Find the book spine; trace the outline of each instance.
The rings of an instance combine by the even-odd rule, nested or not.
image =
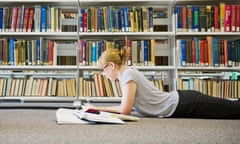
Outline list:
[[[95,66],[97,62],[97,46],[96,42],[92,42],[92,65]]]
[[[183,38],[180,42],[180,51],[181,55],[180,60],[180,65],[182,66],[186,66],[186,62],[187,56],[186,55],[187,51],[186,46],[186,40],[184,39]]]
[[[236,5],[231,5],[232,9],[231,10],[231,32],[236,32]]]
[[[207,14],[206,7],[202,6],[204,7],[199,7],[199,24],[200,32],[206,32],[207,30]]]
[[[83,8],[79,8],[79,32],[83,32],[83,20],[84,22],[83,18],[84,20],[83,16],[83,12],[84,12]]]
[[[219,19],[220,29],[221,32],[224,32],[225,20],[225,3],[221,2],[220,3],[219,5],[220,9],[220,15]]]
[[[113,28],[113,11],[112,6],[109,6],[107,11],[108,17],[108,32],[112,32]]]
[[[206,22],[207,26],[207,32],[211,32],[212,30],[212,20],[211,16],[212,18],[211,10],[212,6],[211,5],[207,5],[206,8],[207,20],[207,24]]]
[[[225,12],[224,27],[224,31],[227,32],[231,32],[231,5],[230,4],[226,4],[225,8]]]
[[[12,9],[12,13],[11,24],[11,32],[15,32],[16,30],[16,26],[18,15],[18,8],[17,7],[13,7]]]
[[[47,7],[43,5],[41,7],[41,22],[39,23],[41,23],[40,27],[40,31],[43,32],[47,32]]]
[[[176,6],[175,11],[175,12],[177,19],[177,31],[180,32],[181,32],[183,27],[182,22],[182,6]]]
[[[87,13],[87,9],[84,9],[83,16],[83,32],[87,32],[87,16],[88,18]]]
[[[23,23],[23,27],[22,31],[25,32],[27,32],[28,27],[29,15],[29,9],[27,6],[24,10],[24,16]]]
[[[34,13],[34,8],[29,8],[29,17],[28,21],[27,32],[32,32],[33,27]]]
[[[149,32],[153,32],[154,31],[153,26],[153,7],[149,7],[148,9],[149,13]]]
[[[193,10],[192,5],[187,5],[187,30],[188,32],[192,32],[193,22]],[[200,18],[200,15],[199,16]]]
[[[13,66],[15,65],[15,61],[14,57],[15,53],[14,55],[15,43],[15,39],[14,38],[10,38],[9,41],[9,64]]]
[[[83,41],[81,38],[79,41],[79,64],[80,66],[83,65],[83,57],[82,59],[83,53]]]
[[[214,30],[215,32],[219,32],[220,31],[219,24],[219,7],[218,6],[214,6]]]
[[[14,31],[19,32],[20,32],[20,24],[22,12],[22,8],[21,7],[17,7],[17,13],[16,26],[16,30]]]
[[[187,10],[186,6],[182,6],[182,31],[185,32],[187,31]]]
[[[199,30],[199,7],[198,6],[194,6],[193,9],[193,30],[196,32],[200,31]]]
[[[219,46],[219,40],[216,38],[212,38],[212,59],[213,63],[212,61],[214,67],[215,66],[220,66],[220,65],[219,56],[220,58],[219,53],[220,53]]]
[[[143,47],[144,45],[143,50],[143,61],[145,66],[149,65],[148,64],[149,48],[149,44],[147,40],[144,40],[144,44]]]
[[[22,5],[21,10],[21,14],[19,28],[19,32],[22,32],[23,30],[24,16],[25,11],[25,7],[26,6]]]
[[[3,17],[4,13],[3,15],[4,12],[2,7],[0,7],[0,31],[1,33],[4,29],[3,26],[4,20],[3,22],[4,19],[4,15]]]
[[[240,5],[239,3],[236,7],[236,32],[240,32]]]

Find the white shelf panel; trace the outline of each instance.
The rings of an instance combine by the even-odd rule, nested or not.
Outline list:
[[[163,37],[174,36],[174,32],[80,32],[79,35],[80,37],[91,36],[105,36],[103,37],[110,36],[134,36],[141,37],[156,36]]]
[[[177,67],[178,71],[225,71],[223,72],[232,71],[240,71],[240,67],[178,67],[178,69]]]
[[[54,36],[54,37],[58,36],[56,37],[72,37],[76,38],[77,34],[77,32],[2,32],[1,31],[0,36],[25,36],[23,37],[28,36],[35,36],[39,37],[43,36],[50,37]]]
[[[173,70],[176,68],[173,66],[132,66],[136,68],[136,69],[143,70],[147,70],[151,71],[151,70],[155,71],[159,71],[164,70],[164,71],[169,70]],[[96,66],[79,66],[79,69],[84,70],[102,70],[100,69]]]
[[[116,4],[117,3],[125,4],[126,3],[131,4],[129,3],[140,4],[145,4],[143,3],[150,4],[170,4],[174,2],[174,0],[147,0],[149,1],[143,0],[78,0],[81,6],[81,4],[93,4],[112,3]]]
[[[240,36],[239,32],[176,32],[176,36],[204,36],[208,35],[217,36]]]
[[[0,66],[0,70],[66,70],[68,71],[77,70],[77,66]]]

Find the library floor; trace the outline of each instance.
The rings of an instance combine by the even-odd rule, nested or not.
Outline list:
[[[0,143],[3,144],[73,144],[77,143],[82,144],[161,144],[189,144],[193,143],[204,144],[211,144],[215,143],[220,144],[235,144],[240,143],[240,120],[220,120],[198,119],[172,119],[142,118],[140,122],[128,122],[124,125],[112,125],[108,124],[94,125],[58,125],[55,120],[55,115],[56,109],[0,109]]]

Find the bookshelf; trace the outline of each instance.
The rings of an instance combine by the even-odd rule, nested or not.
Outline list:
[[[20,64],[14,60],[10,66],[8,59],[4,59],[10,52],[5,52],[1,51],[0,80],[0,84],[4,86],[5,79],[16,79],[16,83],[22,83],[26,84],[29,79],[48,79],[48,81],[56,79],[60,82],[58,85],[65,86],[64,90],[54,94],[49,91],[43,94],[37,95],[36,93],[28,95],[22,92],[9,92],[8,96],[1,91],[0,102],[16,102],[20,105],[27,102],[44,102],[48,103],[53,102],[66,102],[72,106],[79,106],[82,101],[95,102],[119,102],[121,97],[105,95],[102,97],[97,97],[96,91],[93,85],[94,75],[100,71],[96,66],[97,54],[87,56],[82,54],[82,48],[88,45],[96,52],[96,48],[120,47],[126,45],[142,50],[142,55],[132,53],[133,58],[128,61],[152,80],[163,80],[165,88],[165,90],[177,90],[182,78],[210,78],[227,80],[231,72],[239,72],[239,66],[238,62],[231,66],[222,64],[218,66],[195,64],[189,63],[182,65],[181,56],[190,54],[181,54],[179,41],[184,40],[195,40],[198,44],[202,40],[208,37],[215,38],[219,40],[232,40],[239,41],[239,32],[237,23],[234,31],[225,31],[220,28],[220,23],[218,23],[218,30],[212,30],[200,31],[199,23],[195,24],[195,21],[203,21],[191,19],[193,25],[189,30],[188,23],[180,21],[180,17],[176,8],[182,7],[199,9],[199,7],[214,6],[219,6],[220,3],[235,5],[239,5],[239,2],[232,0],[228,1],[202,0],[189,1],[185,0],[100,0],[41,0],[37,1],[29,0],[23,0],[20,2],[16,0],[4,0],[0,2],[0,18],[3,10],[7,7],[31,8],[38,9],[43,7],[46,12],[46,23],[43,27],[40,25],[35,25],[39,19],[34,19],[34,23],[29,31],[24,31],[23,26],[12,30],[9,25],[12,21],[8,18],[9,23],[5,23],[3,18],[0,24],[1,48],[9,48],[9,39],[14,38],[13,40],[29,44],[37,50],[38,46],[41,50],[39,64],[36,58],[31,57],[33,61]],[[147,44],[153,54],[144,59],[143,50],[144,44]],[[19,48],[17,60],[20,61],[24,54]],[[141,12],[142,16],[142,21],[136,21]],[[88,93],[83,92],[82,89],[89,89]],[[70,87],[66,87],[71,84],[68,80],[74,80]],[[22,96],[11,96],[18,93]],[[49,51],[49,47],[53,47],[53,51]],[[186,22],[188,17],[182,17]],[[148,16],[143,18],[143,13]],[[191,18],[193,18],[195,13],[192,13]],[[39,47],[36,41],[40,41]],[[141,48],[135,45],[141,44]],[[12,105],[4,103],[1,105]],[[11,52],[13,56],[16,53]],[[115,15],[119,15],[117,19]],[[198,31],[194,31],[197,27]],[[51,59],[48,55],[52,55]],[[27,57],[27,50],[25,56]],[[236,22],[238,17],[236,16]]]
[[[239,72],[238,56],[239,40],[239,19],[240,21],[239,12],[240,14],[239,6],[239,2],[235,1],[213,1],[197,0],[193,2],[182,0],[176,0],[175,4],[176,24],[176,32],[175,36],[176,40],[176,53],[178,53],[177,64],[177,76],[178,78],[177,89],[195,89],[214,96],[231,99],[239,99],[239,88],[238,80],[234,79],[230,80],[231,73]],[[192,11],[187,11],[190,6]],[[227,10],[227,7],[231,7],[231,10]],[[188,23],[193,27],[188,27]],[[188,19],[192,19],[190,23]],[[203,51],[207,49],[207,53]],[[178,11],[180,7],[181,11]],[[183,47],[186,47],[185,51]],[[194,9],[196,10],[194,14]]]

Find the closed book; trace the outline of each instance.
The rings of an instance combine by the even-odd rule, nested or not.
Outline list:
[[[225,18],[225,3],[224,2],[220,2],[219,6],[220,12],[218,13],[220,13],[219,17],[219,21],[220,31],[223,32],[224,32]]]
[[[219,46],[219,42],[218,38],[214,38],[216,37],[212,38],[212,62],[213,66],[220,66],[220,59],[219,52],[220,54]]]
[[[231,7],[232,7],[231,12],[231,32],[235,32],[236,30],[236,17],[237,19],[236,14],[236,5],[232,4]],[[239,17],[239,16],[238,15],[238,17]]]
[[[214,6],[214,30],[215,32],[219,32],[220,31],[219,24],[219,7],[218,6]]]
[[[175,9],[175,13],[177,17],[177,25],[176,28],[177,26],[177,31],[180,32],[181,32],[183,27],[182,20],[182,6],[176,6]]]
[[[182,6],[182,31],[185,32],[187,31],[187,10],[186,6]]]
[[[207,5],[206,7],[206,11],[207,17],[206,16],[207,20],[207,24],[206,22],[207,26],[206,24],[207,30],[207,32],[211,32],[212,30],[212,13],[211,15],[212,10],[211,12],[212,6],[211,5]]]
[[[32,8],[29,8],[29,15],[28,19],[27,32],[32,32],[33,27],[34,15],[34,8],[30,7]]]
[[[232,6],[230,4],[226,4],[225,8],[225,12],[224,27],[224,31],[227,32],[231,32],[231,12]]]
[[[186,55],[187,51],[186,44],[187,43],[185,39],[182,39],[180,42],[180,51],[181,55],[180,60],[180,65],[182,66],[186,66],[187,60],[187,56]]]
[[[3,30],[3,17],[4,19],[3,12],[4,12],[2,6],[0,9],[0,32],[4,31]]]
[[[41,23],[40,27],[40,31],[43,32],[47,32],[47,7],[44,5],[42,5],[41,8],[41,14],[40,25]]]
[[[192,5],[187,5],[187,30],[188,32],[192,32],[193,24],[193,9]],[[200,16],[200,11],[199,13],[199,18]],[[198,23],[202,24],[200,22]],[[200,21],[200,17],[199,20]]]
[[[29,13],[30,8],[29,7],[25,7],[24,12],[23,25],[22,33],[23,32],[27,32],[28,27]]]
[[[203,7],[199,7],[199,24],[200,32],[206,32],[207,30],[207,11],[205,6],[201,6]]]
[[[11,25],[11,32],[15,32],[16,31],[16,27],[18,16],[18,7],[14,7],[12,8],[12,12]]]
[[[200,31],[199,30],[199,6],[193,6],[193,30],[196,32]]]

